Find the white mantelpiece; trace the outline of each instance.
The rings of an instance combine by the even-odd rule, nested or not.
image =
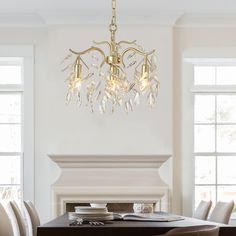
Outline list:
[[[104,155],[100,156],[95,155],[91,156],[83,155],[48,155],[61,169],[61,174],[57,181],[52,186],[52,191],[53,215],[57,216],[65,212],[66,208],[66,203],[88,203],[93,202],[100,203],[115,202],[113,203],[156,202],[164,196],[168,190],[168,186],[162,180],[159,175],[159,168],[171,155],[144,155],[126,156]]]

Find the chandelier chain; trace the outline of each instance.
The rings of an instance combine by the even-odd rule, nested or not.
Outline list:
[[[116,18],[116,0],[112,0],[112,18],[111,23],[109,27],[110,32],[113,34],[115,33],[117,29]]]

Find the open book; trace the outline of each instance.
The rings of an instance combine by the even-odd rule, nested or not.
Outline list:
[[[155,213],[126,213],[122,214],[114,213],[114,219],[121,220],[121,219],[129,221],[149,221],[164,222],[168,222],[181,220],[185,219],[181,216],[169,214]]]

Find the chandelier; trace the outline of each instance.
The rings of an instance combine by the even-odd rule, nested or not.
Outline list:
[[[93,42],[95,45],[79,53],[69,48],[70,54],[66,56],[62,63],[68,63],[61,71],[69,71],[66,81],[68,88],[68,92],[66,96],[67,105],[74,97],[78,106],[84,104],[90,108],[91,112],[98,110],[101,114],[108,112],[112,113],[120,107],[123,107],[127,113],[133,110],[138,105],[143,102],[152,107],[156,104],[157,100],[159,85],[157,74],[157,61],[154,50],[147,52],[139,45],[134,41],[126,41],[124,40],[117,42],[115,37],[117,29],[116,18],[116,1],[112,0],[112,19],[109,28],[111,36],[110,41]],[[101,49],[104,47],[106,50]]]

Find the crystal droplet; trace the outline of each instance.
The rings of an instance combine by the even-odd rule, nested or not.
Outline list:
[[[71,92],[69,91],[66,96],[66,104],[69,104],[71,100]]]
[[[94,54],[92,54],[91,58],[92,56],[92,60],[93,59],[97,61],[100,59]]]
[[[157,58],[156,54],[153,54],[151,58],[151,64],[157,65]]]
[[[134,52],[132,53],[130,53],[127,58],[128,59],[130,59],[135,56],[136,53]]]
[[[125,112],[128,113],[129,111],[129,107],[128,102],[125,102]]]
[[[94,106],[91,98],[90,103],[90,107],[91,113],[94,113]]]
[[[122,104],[122,100],[119,96],[117,99],[117,101],[120,107]]]
[[[111,93],[107,91],[105,93],[108,98],[111,99],[112,97]]]
[[[99,66],[97,64],[93,63],[92,62],[91,66],[96,69],[99,69]]]
[[[104,77],[105,77],[105,75],[101,70],[99,73],[99,76]]]
[[[90,78],[95,74],[91,72],[92,73],[90,73],[83,79],[86,80]]]
[[[91,98],[91,95],[88,91],[87,96],[87,103],[86,105],[87,107],[90,102]]]
[[[133,110],[133,103],[131,99],[129,99],[129,107],[132,112]]]
[[[149,105],[152,107],[155,103],[155,98],[153,94],[151,92],[149,95]]]
[[[103,113],[107,112],[106,111],[106,103],[103,99],[102,101],[102,105],[101,103]]]
[[[70,64],[66,66],[61,70],[63,72],[70,68],[71,64]]]
[[[135,105],[139,105],[140,103],[140,95],[137,91],[134,98],[134,103]]]
[[[107,102],[108,98],[105,94],[102,99],[103,101]]]
[[[132,67],[133,66],[138,62],[136,61],[134,61],[130,63],[127,67],[128,68]]]
[[[129,101],[125,102],[125,109],[126,113],[130,113],[129,112],[131,109]]]
[[[96,92],[99,88],[101,84],[101,81],[99,81],[96,86],[95,90]]]
[[[78,92],[77,99],[77,104],[79,108],[82,104],[82,101],[80,92]]]
[[[97,102],[98,101],[101,95],[101,91],[100,90],[97,96],[96,97]]]
[[[138,80],[139,80],[140,76],[141,78],[141,73],[137,70],[135,70],[134,75],[135,79]]]
[[[72,54],[68,54],[61,62],[60,64],[62,64],[72,56]]]

